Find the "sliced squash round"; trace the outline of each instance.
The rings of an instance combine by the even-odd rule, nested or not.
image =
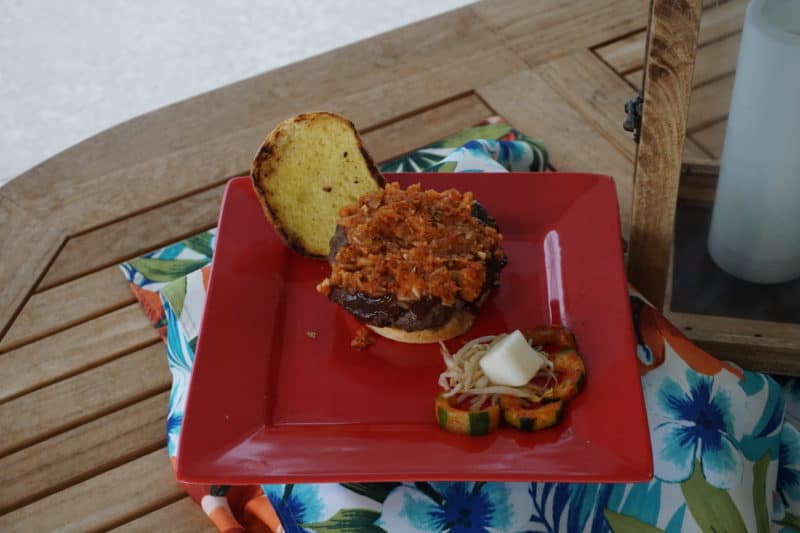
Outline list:
[[[524,334],[531,342],[535,346],[540,346],[546,348],[552,348],[557,350],[568,348],[576,348],[576,343],[574,335],[567,329],[562,326],[552,325],[540,326]]]
[[[584,385],[586,377],[586,373],[584,361],[578,353],[573,349],[564,349],[551,355],[550,358],[553,364],[553,369],[556,379],[556,385],[545,393],[544,399],[557,399],[567,402],[575,397],[582,389]]]
[[[486,435],[494,431],[499,427],[500,419],[500,406],[491,404],[478,410],[463,409],[456,405],[453,398],[445,398],[440,394],[435,400],[435,413],[437,422],[441,428],[449,432],[465,435],[477,436]]]
[[[554,426],[559,423],[562,417],[564,401],[558,400],[553,400],[534,403],[524,399],[509,395],[504,395],[499,398],[504,422],[524,432],[537,431]]]

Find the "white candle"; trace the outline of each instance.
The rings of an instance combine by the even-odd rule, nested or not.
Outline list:
[[[757,283],[780,283],[800,276],[800,0],[753,0],[747,9],[709,237],[709,252],[718,266],[737,277]]]

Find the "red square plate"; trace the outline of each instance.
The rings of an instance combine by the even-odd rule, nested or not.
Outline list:
[[[441,190],[452,187],[472,191],[499,223],[508,260],[499,288],[485,305],[466,338],[557,322],[573,329],[587,366],[587,386],[567,407],[565,417],[556,428],[532,434],[506,428],[484,437],[465,437],[444,432],[435,424],[433,404],[439,375],[444,365],[437,345],[406,345],[381,338],[365,351],[352,350],[350,342],[360,325],[348,314],[314,290],[329,271],[327,263],[302,257],[286,248],[265,220],[248,178],[232,179],[225,192],[207,302],[178,453],[177,474],[181,481],[213,484],[425,480],[466,480],[624,482],[649,480],[652,475],[651,449],[636,358],[623,261],[615,188],[610,177],[586,174],[542,173],[388,174],[386,180]]]

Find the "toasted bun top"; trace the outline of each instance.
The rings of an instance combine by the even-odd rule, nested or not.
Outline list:
[[[330,240],[334,233],[339,210],[344,206],[355,203],[361,195],[383,188],[385,181],[366,150],[353,124],[341,116],[325,111],[299,115],[281,122],[269,134],[260,148],[252,164],[251,175],[254,187],[267,217],[285,242],[298,253],[316,258],[324,258],[328,256]]]

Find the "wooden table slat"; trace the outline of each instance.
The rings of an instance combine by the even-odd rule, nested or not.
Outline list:
[[[70,238],[39,285],[38,290],[44,290],[99,269],[116,264],[157,248],[180,240],[214,226],[217,220],[225,184],[191,195],[78,236]]]
[[[4,457],[0,461],[0,514],[9,509],[42,497],[115,467],[122,463],[163,447],[165,442],[165,421],[169,392],[163,392],[109,414]]]
[[[120,355],[159,341],[160,337],[143,313],[137,302],[118,310],[23,346],[0,356],[0,403],[19,395],[88,369]]]
[[[535,69],[562,98],[581,114],[583,118],[599,132],[632,162],[635,156],[636,146],[630,133],[621,128],[625,117],[624,108],[625,102],[635,96],[635,92],[610,68],[589,51],[585,50],[542,65]]]
[[[610,0],[602,2],[588,2],[581,0],[541,0],[533,3],[528,0],[493,0],[474,4],[472,8],[491,30],[502,38],[510,48],[531,66],[586,48],[591,48],[614,40],[618,37],[646,27],[649,2],[645,0]]]
[[[699,49],[697,55],[692,83],[694,89],[704,84],[729,74],[735,71],[739,48],[741,40],[741,34],[735,34],[714,42]]]
[[[0,248],[2,255],[0,262],[0,340],[12,321],[48,265],[60,248],[65,239],[65,234],[56,226],[48,227],[47,223],[30,216],[25,210],[4,196],[0,196]]]
[[[495,113],[473,92],[424,110],[390,123],[368,131],[362,134],[365,146],[374,159],[379,162],[384,162],[451,135],[471,126]]]
[[[697,143],[710,153],[714,157],[718,159],[721,157],[724,145],[725,133],[727,126],[727,120],[723,120],[700,130],[693,132],[692,137]]]
[[[107,529],[123,523],[181,498],[184,492],[174,479],[173,472],[165,449],[160,449],[51,495],[0,517],[0,530],[7,532],[53,531],[76,532]]]
[[[729,0],[715,7],[704,9],[701,17],[698,41],[700,46],[702,46],[719,39],[741,31],[744,22],[745,12],[749,0]]]
[[[201,509],[199,505],[188,497],[186,497],[164,507],[160,508],[112,530],[113,533],[149,533],[167,528],[172,533],[219,533],[217,529]]]
[[[747,0],[731,0],[717,6],[713,6],[704,10],[701,18],[698,42],[700,48],[715,41],[741,31]],[[625,75],[643,67],[646,44],[646,31],[642,31],[607,44],[596,49],[596,53],[601,57],[619,73]]]
[[[0,344],[0,352],[9,350],[20,345],[63,330],[74,325],[122,307],[135,301],[135,297],[125,281],[122,271],[115,265],[46,291],[36,293],[27,301]]]
[[[623,235],[628,236],[632,190],[633,164],[597,131],[585,122],[584,118],[544,81],[536,72],[526,71],[495,82],[479,89],[479,94],[499,113],[512,117],[515,126],[526,133],[546,139],[552,165],[559,171],[594,172],[610,175],[615,179],[621,214]],[[574,150],[574,146],[580,146],[581,150]]]
[[[687,129],[690,133],[725,118],[728,115],[732,94],[735,75],[731,74],[702,86],[693,90],[690,99],[690,108]]]
[[[167,366],[164,345],[159,343],[147,347],[77,375],[35,391],[0,405],[0,418],[3,422],[3,430],[0,434],[0,456],[86,422],[169,388],[171,379]]]
[[[689,136],[687,135],[684,142],[683,160],[697,160],[712,159],[711,154],[705,150]]]
[[[627,74],[637,69],[641,69],[644,61],[646,46],[646,29],[621,39],[617,40],[595,49],[595,52],[619,74]]]
[[[38,290],[44,290],[95,270],[112,265],[212,227],[217,220],[224,184],[195,193],[69,239],[39,285]],[[376,160],[385,160],[434,141],[472,125],[494,113],[476,95],[469,94],[370,131],[364,134],[365,145]]]

